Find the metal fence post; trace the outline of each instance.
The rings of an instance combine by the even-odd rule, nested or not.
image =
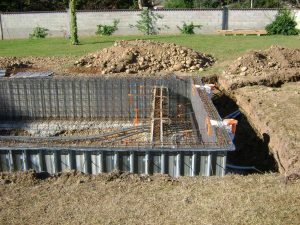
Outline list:
[[[228,23],[229,11],[227,7],[223,7],[222,16],[222,30],[228,30]]]
[[[2,21],[2,14],[0,11],[0,32],[1,40],[4,40],[3,30]]]

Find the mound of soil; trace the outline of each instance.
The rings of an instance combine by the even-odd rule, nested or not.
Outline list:
[[[224,72],[219,81],[224,88],[228,90],[234,90],[238,88],[246,86],[259,85],[271,86],[275,87],[287,82],[292,81],[296,81],[300,80],[300,49],[289,49],[278,46],[273,46],[269,49],[264,51],[252,51],[234,61]]]
[[[33,65],[32,64],[31,62],[27,60],[23,60],[19,58],[13,57],[0,57],[0,69],[6,69],[7,71],[7,73],[13,72],[15,70],[21,68],[29,68]]]
[[[79,68],[81,68],[81,72],[86,71],[101,72],[102,74],[113,73],[121,73],[125,72],[129,74],[134,73],[144,72],[148,74],[156,73],[161,71],[172,72],[176,71],[187,72],[201,71],[206,67],[211,66],[214,62],[213,57],[200,53],[188,48],[183,47],[170,43],[163,43],[148,41],[121,41],[115,42],[114,46],[102,50],[88,55],[75,62],[75,65]]]
[[[265,143],[267,143],[271,152],[276,160],[279,171],[284,174],[300,173],[300,157],[299,159],[300,148],[299,144],[300,128],[299,108],[300,108],[300,74],[300,49],[289,49],[277,46],[273,46],[269,49],[264,51],[252,51],[234,61],[219,78],[220,87],[234,99],[242,110]]]

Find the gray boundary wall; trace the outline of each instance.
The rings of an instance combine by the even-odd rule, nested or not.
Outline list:
[[[50,37],[67,37],[69,32],[69,18],[67,10],[60,12],[37,12],[15,13],[0,13],[0,38],[7,39],[28,38],[29,33],[31,33],[34,27],[41,26],[50,30]],[[161,34],[179,34],[177,26],[181,26],[183,22],[190,22],[203,25],[201,30],[195,29],[198,34],[213,34],[217,29],[221,29],[224,24],[223,9],[209,10],[194,9],[196,10],[156,10],[155,12],[163,16],[163,19],[158,22],[160,26],[166,25],[170,28],[162,31]],[[119,28],[115,35],[136,35],[141,33],[135,28],[130,28],[130,25],[134,25],[138,19],[138,15],[141,11],[133,10],[117,10],[113,11],[78,11],[77,16],[79,35],[85,36],[94,35],[98,24],[112,24],[114,19],[120,19]],[[228,10],[228,29],[262,29],[273,20],[278,11],[273,9],[255,9],[251,10]],[[300,29],[300,10],[295,10],[296,19]]]

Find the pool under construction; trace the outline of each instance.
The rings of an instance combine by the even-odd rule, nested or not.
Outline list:
[[[227,152],[235,149],[231,139],[225,127],[221,125],[212,125],[211,120],[215,124],[222,123],[221,119],[205,90],[203,84],[199,78],[169,76],[164,78],[145,78],[113,77],[109,78],[99,77],[52,76],[48,77],[28,77],[12,78],[6,77],[0,78],[0,171],[22,171],[32,169],[38,172],[44,171],[53,174],[69,170],[75,170],[95,174],[116,170],[127,171],[133,173],[146,174],[161,173],[176,176],[217,175],[222,177],[225,173]]]

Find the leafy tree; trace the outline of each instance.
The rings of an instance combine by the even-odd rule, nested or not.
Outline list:
[[[167,8],[193,8],[193,0],[165,0],[164,3],[164,7]]]
[[[296,30],[297,22],[295,21],[295,17],[290,10],[286,9],[282,9],[284,10],[280,10],[278,14],[276,16],[274,21],[270,24],[266,26],[266,31],[267,29],[268,34],[275,35],[273,34],[292,35],[296,35],[300,33],[300,32],[297,28]]]
[[[162,16],[154,12],[147,8],[148,9],[144,9],[138,16],[141,18],[137,21],[136,25],[130,25],[130,27],[135,27],[145,35],[151,35],[158,34],[158,30],[159,32],[162,28],[157,26],[157,22],[158,20],[163,18]],[[165,26],[163,27],[167,28],[167,26]]]
[[[70,12],[71,16],[70,27],[70,38],[72,45],[78,45],[79,43],[77,30],[77,26],[76,11],[76,0],[70,0],[69,5]]]

